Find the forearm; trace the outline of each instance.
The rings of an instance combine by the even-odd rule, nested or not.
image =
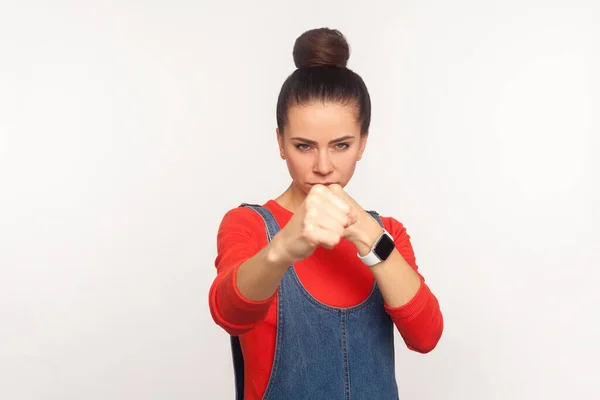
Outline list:
[[[286,258],[281,248],[280,238],[277,234],[270,243],[255,255],[240,265],[238,269],[235,283],[240,294],[248,300],[258,302],[263,301],[273,296],[277,290],[281,282],[291,263]]]
[[[370,268],[387,305],[392,308],[399,307],[409,302],[418,291],[421,284],[421,279],[414,269],[407,263],[397,249],[394,249],[387,260],[375,265]],[[372,249],[367,243],[372,242],[371,238],[363,241],[365,242],[357,241],[356,246],[361,256],[366,254]],[[373,233],[368,233],[365,237],[369,238],[378,236],[381,230],[376,228]]]
[[[424,281],[422,281],[420,288],[412,299],[404,305],[396,308],[386,306],[386,310],[392,319],[408,348],[421,353],[427,353],[434,349],[441,337],[443,330],[443,317],[437,299],[430,290]]]
[[[384,298],[386,310],[409,348],[421,353],[427,353],[435,348],[442,334],[443,328],[443,317],[437,300],[414,266],[409,263],[397,247],[387,260],[370,268]],[[381,227],[371,225],[361,232],[360,237],[355,243],[360,254],[365,255],[370,251],[372,244],[381,233]],[[404,246],[403,251],[413,254],[409,246]]]
[[[408,303],[415,295],[419,289],[422,283],[421,279],[414,269],[407,263],[399,252],[395,249],[391,254],[387,260],[376,265],[370,268],[387,305],[392,308],[400,307]]]
[[[386,310],[391,317],[399,332],[410,349],[422,353],[427,353],[435,348],[441,336],[443,329],[443,318],[437,300],[423,280],[417,273],[404,259],[398,251],[394,250],[387,260],[370,268],[384,297]]]
[[[236,336],[249,331],[260,321],[264,319],[270,308],[278,287],[287,269],[282,258],[278,258],[276,252],[272,252],[277,243],[274,238],[275,245],[269,244],[239,265],[230,267],[219,275],[211,287],[209,295],[210,310],[214,321],[231,335]]]
[[[394,249],[387,259],[371,267],[371,271],[384,298],[387,305],[391,307],[398,307],[403,305],[412,299],[419,289],[421,282],[421,278],[417,273],[406,261],[397,249]],[[357,230],[356,234],[352,239],[360,255],[363,256],[369,253],[374,243],[383,231],[380,225],[369,217],[364,223],[362,229]]]

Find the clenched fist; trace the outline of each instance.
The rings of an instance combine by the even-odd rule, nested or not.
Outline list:
[[[281,232],[281,250],[291,263],[303,260],[311,255],[318,246],[331,249],[336,246],[345,235],[347,228],[356,222],[356,217],[352,205],[342,197],[337,194],[344,190],[338,185],[316,185],[311,188],[304,201],[289,222]]]

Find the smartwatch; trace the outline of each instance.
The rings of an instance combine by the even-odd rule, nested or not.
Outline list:
[[[395,243],[392,236],[383,228],[383,233],[378,237],[373,246],[370,252],[364,256],[360,256],[360,254],[357,254],[360,260],[365,264],[370,267],[388,259],[395,247]]]

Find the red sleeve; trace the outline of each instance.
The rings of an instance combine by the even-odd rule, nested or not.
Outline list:
[[[213,320],[231,335],[237,336],[250,330],[259,322],[264,319],[276,294],[269,299],[259,302],[252,301],[243,297],[237,288],[236,281],[237,270],[241,264],[253,256],[263,247],[267,244],[264,222],[260,216],[251,209],[241,207],[228,211],[225,215],[220,225],[217,236],[217,256],[215,262],[217,275],[211,286],[209,293],[209,306]]]
[[[392,319],[408,348],[420,353],[427,353],[435,348],[442,334],[443,328],[443,318],[438,301],[419,272],[410,238],[404,226],[398,221],[392,218],[386,218],[388,223],[386,228],[394,238],[397,249],[404,259],[417,273],[421,280],[421,286],[411,300],[399,307],[392,308],[385,304],[386,310]]]

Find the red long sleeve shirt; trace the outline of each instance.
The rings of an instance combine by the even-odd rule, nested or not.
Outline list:
[[[245,363],[245,399],[261,399],[268,384],[274,357],[277,317],[277,294],[266,300],[258,302],[245,299],[236,288],[236,274],[239,266],[267,245],[264,221],[255,211],[244,207],[229,210],[223,218],[217,236],[217,256],[215,262],[217,274],[209,293],[209,306],[214,321],[232,336],[239,336]],[[375,280],[369,269],[356,256],[356,249],[352,243],[344,239],[333,249],[318,248],[309,258],[294,264],[297,275],[308,292],[320,302],[335,307],[350,307],[362,302],[369,294]],[[443,331],[443,318],[437,301],[419,272],[421,287],[408,303],[396,308],[384,306],[406,344],[412,350],[423,353],[430,352],[436,345]],[[391,217],[381,217],[384,227],[394,238],[397,249],[410,266],[418,273],[410,238],[402,224]],[[272,199],[264,205],[274,216],[282,229],[287,224],[293,214]]]

